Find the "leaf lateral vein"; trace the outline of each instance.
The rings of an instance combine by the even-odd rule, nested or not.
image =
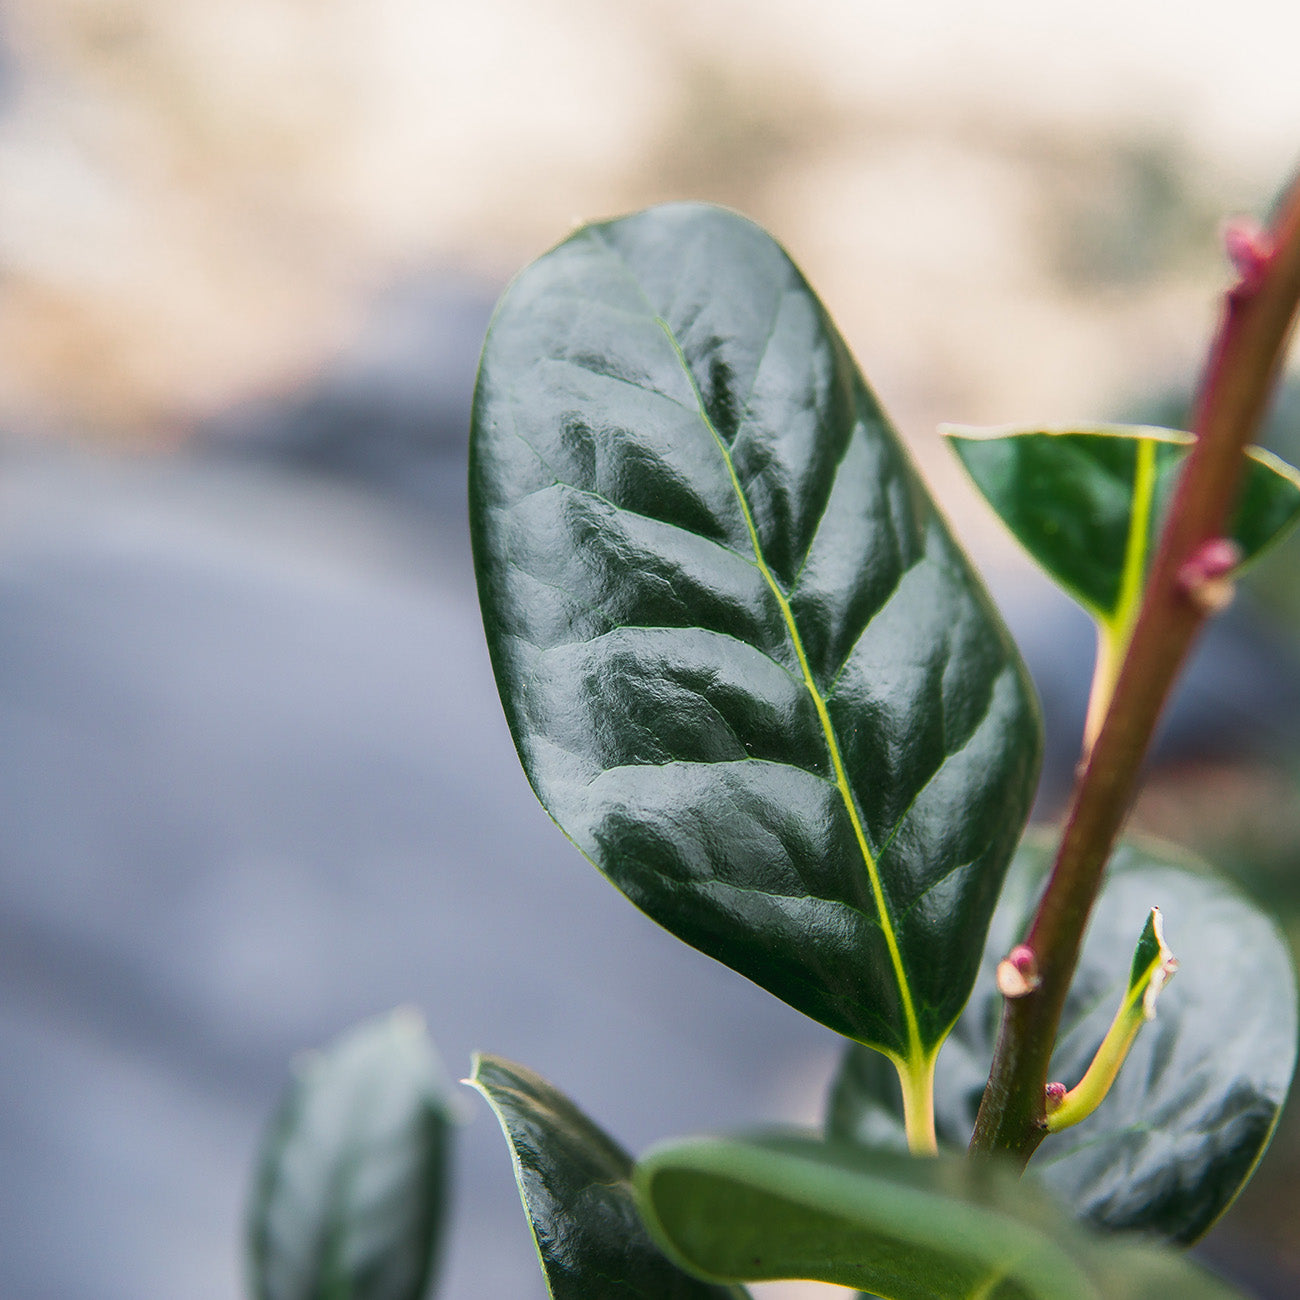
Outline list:
[[[786,593],[768,565],[749,503],[734,464],[730,450],[711,420],[693,372],[669,323],[656,314],[659,324],[695,394],[700,417],[719,450],[727,470],[752,543],[756,563],[770,589],[782,615],[808,691],[814,704],[832,762],[835,780],[864,863],[898,987],[908,1032],[908,1062],[918,1062],[925,1056],[915,1007],[876,859],[870,847],[856,801],[848,781],[835,731],[824,699],[814,679],[801,636]]]

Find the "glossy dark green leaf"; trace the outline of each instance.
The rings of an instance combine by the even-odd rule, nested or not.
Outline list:
[[[1082,430],[1025,429],[982,431],[949,430],[952,445],[979,489],[1025,548],[1056,582],[1102,621],[1123,620],[1125,605],[1138,598],[1191,437],[1179,431],[1138,426],[1101,426]],[[1248,563],[1300,518],[1300,476],[1267,451],[1251,449],[1241,502],[1230,530]],[[1126,566],[1137,581],[1125,584]]]
[[[417,1013],[403,1009],[355,1028],[326,1049],[303,1058],[264,1143],[250,1221],[250,1279],[257,1300],[417,1300],[429,1294],[447,1202],[447,1171],[451,1129],[450,1086]]]
[[[636,1208],[631,1182],[632,1161],[629,1155],[550,1084],[527,1068],[490,1055],[476,1055],[471,1083],[487,1100],[499,1120],[511,1150],[517,1182],[550,1296],[557,1300],[734,1300],[744,1291],[705,1283],[683,1272],[665,1257],[649,1236]]]
[[[1133,933],[1153,904],[1162,908],[1166,938],[1181,960],[1177,975],[1161,993],[1154,1018],[1138,1035],[1114,1086],[1093,1116],[1045,1141],[1030,1167],[1068,1204],[1100,1228],[1141,1231],[1185,1244],[1198,1239],[1224,1211],[1250,1176],[1273,1131],[1295,1065],[1297,1028],[1295,980],[1287,950],[1272,922],[1225,882],[1179,850],[1148,840],[1128,840],[1116,851],[1088,933],[1052,1067],[1053,1078],[1072,1086],[1083,1075],[1123,995],[1132,960]],[[978,988],[939,1059],[936,1085],[937,1123],[941,1141],[963,1149],[970,1137],[1002,1013],[993,978],[996,963],[1023,935],[1051,858],[1050,842],[1035,834],[1018,854],[992,926]],[[903,1144],[896,1080],[873,1053],[851,1048],[832,1092],[828,1129],[836,1136],[877,1144]]]
[[[836,1030],[925,1065],[967,997],[985,928],[1035,784],[1041,736],[1031,685],[1005,629],[931,504],[820,302],[778,245],[751,222],[717,208],[678,204],[582,230],[523,272],[500,303],[486,342],[476,392],[471,460],[471,517],[481,602],[499,688],[523,765],[541,801],[577,846],[640,907],[672,931]]]
[[[860,1288],[893,1300],[1187,1300],[1222,1300],[1234,1293],[1207,1274],[1154,1248],[1129,1248],[1121,1258],[1069,1220],[1047,1196],[1000,1165],[957,1158],[915,1158],[797,1136],[746,1139],[700,1139],[659,1146],[637,1165],[636,1186],[642,1212],[659,1242],[684,1266],[720,1282],[807,1279]]]

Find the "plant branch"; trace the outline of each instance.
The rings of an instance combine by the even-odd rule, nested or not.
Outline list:
[[[1300,296],[1300,176],[1284,196],[1270,231],[1257,233],[1238,226],[1228,232],[1228,246],[1241,278],[1228,293],[1199,394],[1192,426],[1197,438],[1180,476],[1128,648],[1095,742],[1081,762],[1054,868],[1025,941],[1036,962],[1039,982],[1022,996],[1007,1000],[992,1068],[971,1144],[973,1153],[1007,1153],[1024,1165],[1045,1135],[1045,1089],[1050,1058],[1087,922],[1101,884],[1104,868],[1130,806],[1158,716],[1197,633],[1222,601],[1226,568],[1232,565],[1222,539],[1237,499],[1245,451],[1261,421],[1282,364]]]

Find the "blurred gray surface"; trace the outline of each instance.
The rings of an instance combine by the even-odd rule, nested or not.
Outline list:
[[[0,1294],[8,1299],[165,1300],[237,1296],[242,1207],[259,1130],[281,1089],[290,1057],[369,1014],[406,1001],[422,1007],[451,1070],[463,1075],[475,1046],[514,1056],[547,1074],[634,1148],[678,1131],[782,1115],[794,1097],[814,1097],[834,1055],[833,1037],[657,929],[605,884],[547,820],[525,785],[494,695],[459,521],[419,520],[339,485],[202,460],[128,462],[11,451],[0,473],[0,1127]],[[544,1295],[496,1125],[468,1091],[446,1297]]]

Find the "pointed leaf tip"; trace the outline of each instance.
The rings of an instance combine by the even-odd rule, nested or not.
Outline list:
[[[1163,927],[1163,915],[1159,907],[1153,907],[1137,949],[1130,977],[1130,991],[1141,988],[1141,1000],[1144,1017],[1147,1021],[1155,1019],[1156,1001],[1165,986],[1179,968],[1179,962],[1166,942]],[[1155,951],[1148,951],[1153,944]]]
[[[745,1293],[712,1285],[687,1274],[663,1254],[647,1232],[637,1209],[631,1182],[633,1163],[627,1152],[545,1079],[526,1067],[486,1053],[476,1053],[470,1085],[480,1092],[493,1110],[510,1147],[519,1193],[532,1233],[542,1272],[551,1300],[589,1300],[595,1296],[617,1295],[622,1300],[734,1300]]]

